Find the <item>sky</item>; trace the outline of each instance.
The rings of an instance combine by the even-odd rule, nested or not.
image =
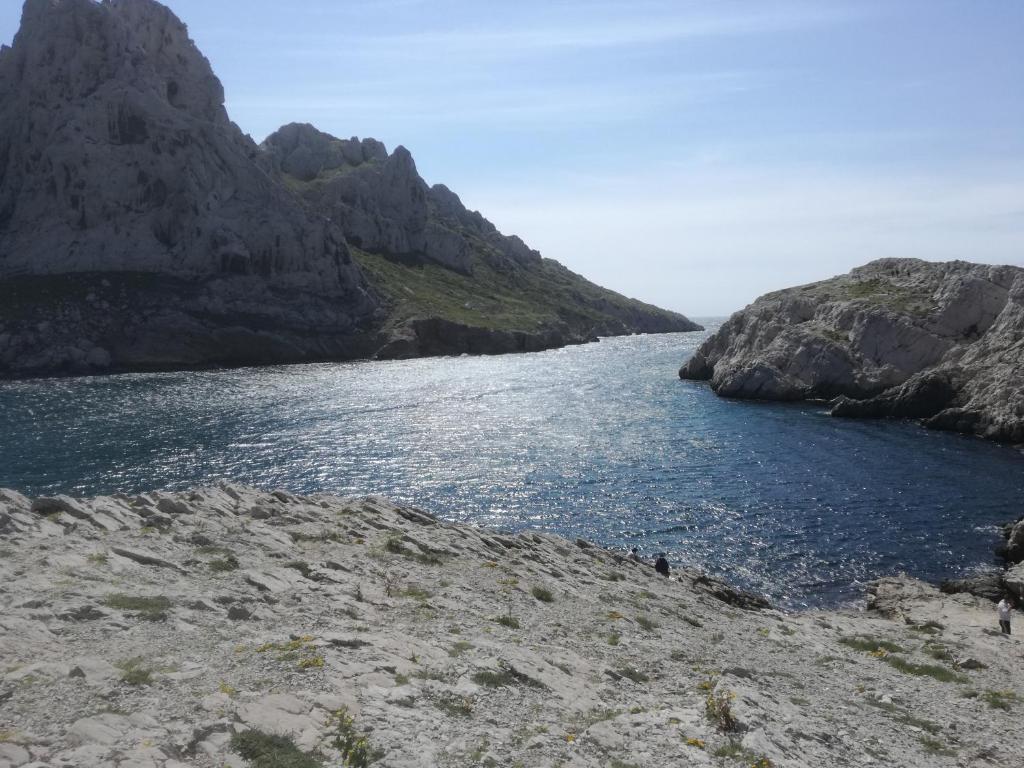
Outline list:
[[[954,259],[1024,265],[1024,4],[1018,0],[594,0],[338,0],[168,0],[224,83],[230,116],[258,141],[288,121],[309,122],[338,137],[369,136],[410,149],[425,180],[446,184],[500,228],[604,286],[697,317],[727,315],[767,291],[829,277],[878,257]],[[0,2],[0,40],[10,41],[18,27],[19,2]]]

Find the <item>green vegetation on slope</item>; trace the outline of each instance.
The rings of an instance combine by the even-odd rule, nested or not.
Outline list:
[[[369,253],[352,247],[353,256],[372,285],[391,307],[390,325],[399,326],[417,318],[439,318],[466,325],[494,330],[533,332],[567,327],[572,333],[585,334],[592,332],[626,332],[631,324],[647,330],[675,330],[684,322],[680,316],[619,295],[593,284],[551,260],[544,260],[536,265],[499,270],[479,255],[473,256],[473,275],[467,276],[432,263],[416,263]]]

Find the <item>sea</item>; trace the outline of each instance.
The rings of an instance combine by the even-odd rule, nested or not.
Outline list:
[[[454,357],[0,382],[0,485],[34,496],[188,489],[228,478],[262,488],[359,496],[377,494],[430,511],[444,519],[516,531],[540,529],[650,556],[664,551],[673,565],[699,568],[793,608],[834,606],[861,601],[867,581],[902,572],[934,582],[993,567],[1000,525],[1024,514],[1024,455],[1017,449],[962,435],[930,431],[912,423],[832,418],[822,403],[779,404],[720,399],[704,383],[679,380],[677,370],[710,331],[621,337],[539,353],[486,357]]]

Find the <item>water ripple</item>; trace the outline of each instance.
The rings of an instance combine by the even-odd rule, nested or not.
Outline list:
[[[673,561],[702,567],[794,605],[834,604],[851,598],[866,580],[902,570],[933,580],[990,564],[999,524],[1017,516],[1024,485],[1024,461],[1018,451],[959,436],[929,432],[910,424],[832,420],[818,404],[771,405],[718,399],[702,384],[678,381],[675,371],[703,334],[630,337],[532,355],[318,365],[4,383],[0,387],[0,485],[33,494],[182,489],[229,476],[260,487],[356,494],[380,493],[433,510],[446,518],[516,529],[548,529],[617,546],[669,552]]]

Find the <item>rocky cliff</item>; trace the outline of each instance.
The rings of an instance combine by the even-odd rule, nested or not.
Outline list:
[[[408,294],[355,262],[345,235],[364,252],[390,258],[410,255],[460,277],[471,277],[480,247],[501,259],[506,273],[544,263],[519,240],[502,236],[478,214],[469,214],[444,187],[426,188],[404,148],[388,154],[377,141],[338,142],[303,126],[288,126],[259,147],[227,118],[222,86],[174,13],[153,0],[27,0],[14,46],[0,49],[0,362],[0,375],[177,367],[221,363],[295,361],[368,356],[383,345],[410,354],[461,350],[462,342],[418,341],[416,320],[444,319],[460,329],[489,328],[457,312],[467,301],[446,299],[397,319],[397,296]],[[541,319],[534,325],[510,324],[498,330],[524,336],[522,348],[580,341],[602,333],[692,328],[684,318],[633,302],[576,279],[572,290],[589,296],[530,295],[511,275],[499,304],[524,299]],[[486,295],[489,288],[470,281],[467,289]]]
[[[1024,443],[1024,269],[962,262],[939,263],[886,258],[830,280],[768,294],[731,317],[680,369],[681,378],[707,380],[718,394],[728,397],[791,400],[817,398],[833,400],[832,414],[842,416],[922,419],[926,426],[975,434],[1001,441]]]
[[[377,498],[348,499],[263,492],[226,483],[189,492],[29,499],[13,491],[0,491],[0,767],[78,766],[94,768],[261,768],[521,766],[595,768],[662,765],[809,768],[827,765],[925,768],[1020,765],[1021,639],[997,633],[993,605],[966,595],[946,596],[919,582],[896,577],[873,585],[868,610],[782,613],[693,571],[659,577],[651,567],[589,543],[536,532],[508,535],[442,520]]]
[[[599,287],[530,249],[519,237],[504,235],[478,212],[467,210],[457,195],[442,184],[430,186],[420,177],[411,154],[401,145],[390,153],[375,139],[339,139],[307,125],[289,124],[270,136],[262,145],[287,183],[314,211],[340,224],[364,273],[388,306],[390,342],[377,354],[386,358],[451,352],[524,351],[589,340],[599,335],[697,330],[701,327],[682,316],[647,305]]]
[[[356,349],[350,337],[371,320],[377,306],[349,252],[340,229],[303,207],[260,161],[259,148],[227,118],[221,85],[172,12],[151,0],[28,0],[13,47],[0,50],[0,294],[0,372],[19,373],[166,366],[343,354]]]

